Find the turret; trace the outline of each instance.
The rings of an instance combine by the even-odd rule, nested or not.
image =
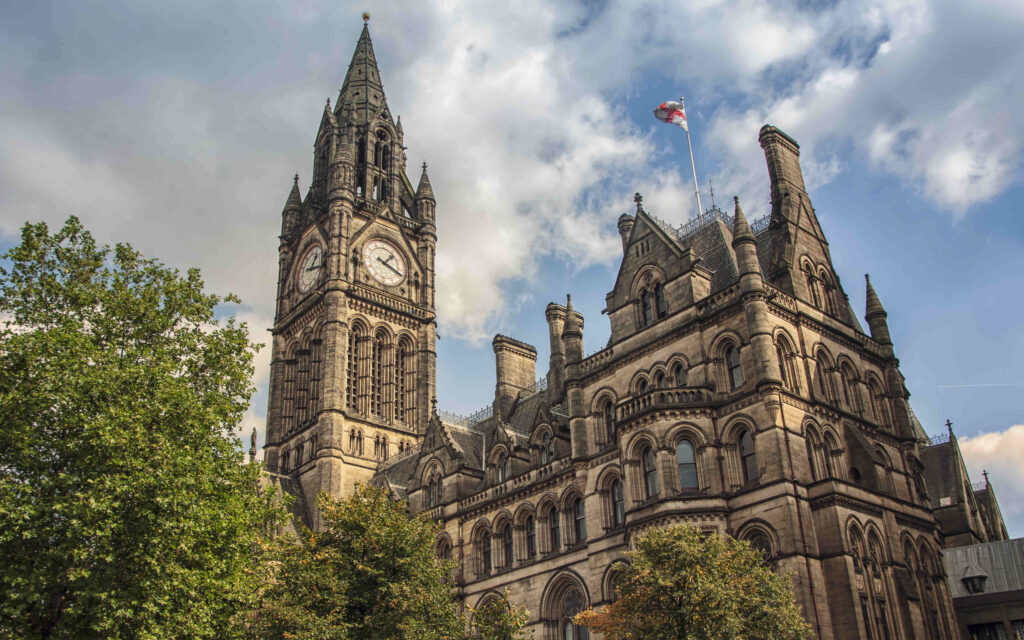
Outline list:
[[[427,172],[427,165],[425,161],[422,166],[422,172],[419,184],[414,199],[417,218],[424,221],[433,221],[435,217],[435,210],[436,202],[429,179]]]
[[[866,287],[866,308],[865,319],[867,320],[872,338],[883,345],[892,345],[891,338],[887,324],[887,313],[883,307],[871,283],[869,275],[865,273]]]
[[[565,319],[561,336],[565,357],[565,361],[567,366],[575,365],[582,361],[583,355],[582,316],[573,310],[571,296],[567,296],[567,304],[565,308]]]
[[[302,202],[300,192],[297,183],[299,174],[295,173],[293,184],[285,204],[282,215],[282,225],[281,234],[282,238],[288,238],[301,221],[302,213]]]
[[[735,252],[741,292],[741,298],[743,302],[755,368],[757,387],[781,384],[780,371],[772,338],[772,326],[765,299],[765,288],[760,269],[757,248],[757,240],[747,221],[737,198],[734,198],[734,218],[732,246]]]
[[[629,238],[635,223],[635,217],[628,214],[629,213],[623,213],[618,220],[618,228],[623,248],[623,254],[625,255],[628,245]]]
[[[545,314],[549,329],[550,350],[549,367],[547,375],[547,399],[552,404],[557,404],[564,395],[565,373],[565,358],[562,340],[562,335],[566,314],[566,307],[552,302],[547,305]]]

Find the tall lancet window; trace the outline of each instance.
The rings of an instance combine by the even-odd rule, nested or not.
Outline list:
[[[396,353],[396,389],[395,393],[396,419],[403,422],[406,420],[405,412],[406,408],[406,391],[407,357],[408,347],[407,342],[403,341],[399,343]]]
[[[347,358],[348,362],[347,371],[347,388],[346,407],[351,410],[355,410],[357,406],[358,382],[357,359],[357,355],[358,333],[354,330],[349,333],[348,340],[348,351]]]
[[[320,387],[322,363],[322,340],[316,339],[311,342],[311,354],[310,377],[310,418],[315,419],[320,409],[320,404],[321,398]]]
[[[384,341],[382,336],[379,334],[374,337],[372,345],[371,361],[372,371],[371,375],[372,397],[372,412],[376,415],[382,415],[383,401],[383,363]]]

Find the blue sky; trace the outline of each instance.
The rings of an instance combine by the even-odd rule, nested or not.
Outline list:
[[[866,271],[883,300],[915,411],[931,434],[952,419],[975,480],[988,468],[1014,535],[1024,534],[1024,473],[1016,461],[1024,450],[1024,337],[1024,219],[1021,215],[1024,81],[1024,4],[1000,2],[943,3],[920,0],[833,2],[714,0],[682,3],[581,1],[374,3],[371,29],[389,104],[405,125],[409,175],[426,159],[438,201],[439,402],[442,408],[466,414],[488,403],[494,391],[490,337],[501,331],[539,347],[538,375],[547,369],[545,305],[569,293],[586,318],[585,349],[595,351],[608,340],[607,320],[600,312],[621,252],[615,222],[640,190],[650,211],[676,225],[693,212],[690,170],[681,131],[656,122],[650,112],[659,102],[685,94],[705,206],[712,182],[720,204],[738,194],[751,220],[768,212],[768,183],[756,131],[770,121],[800,141],[805,177],[852,307],[862,315]],[[236,291],[246,303],[238,312],[262,343],[272,322],[279,218],[294,173],[309,176],[312,144],[324,100],[337,95],[367,7],[356,3],[61,2],[5,3],[0,9],[0,245],[9,246],[24,220],[58,222],[74,212],[105,242],[126,241],[174,266],[200,266],[212,291]],[[267,351],[258,357],[258,391],[244,429],[264,426]]]

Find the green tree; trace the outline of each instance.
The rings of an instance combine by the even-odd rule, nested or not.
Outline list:
[[[524,627],[529,620],[529,613],[524,606],[511,604],[509,597],[509,592],[507,588],[504,597],[487,599],[478,609],[470,609],[473,619],[473,626],[476,640],[527,640],[533,636],[532,632],[525,631]]]
[[[323,494],[319,497],[320,530],[300,532],[298,543],[285,538],[270,552],[276,566],[262,594],[260,606],[243,620],[248,637],[263,640],[435,640],[461,638],[465,626],[458,614],[449,579],[453,563],[437,559],[432,548],[438,527],[424,514],[408,517],[405,503],[391,499],[385,491],[361,485],[349,499],[335,500]]]
[[[599,611],[589,610],[578,614],[576,621],[604,634],[606,640],[632,639],[639,640],[717,640],[723,638],[738,640],[797,640],[807,637],[810,630],[794,600],[788,578],[781,577],[764,564],[760,553],[744,542],[715,535],[707,535],[692,527],[650,528],[637,538],[635,549],[626,553],[630,564],[623,563],[616,582],[618,600]]]
[[[25,224],[20,244],[2,256],[0,272],[0,500],[0,638],[150,639],[225,638],[232,613],[252,598],[254,579],[252,556],[260,527],[277,513],[272,501],[257,493],[258,465],[247,464],[234,434],[253,391],[251,379],[253,352],[244,324],[216,321],[216,305],[237,299],[206,294],[197,269],[182,274],[140,254],[127,245],[99,246],[74,216],[52,235],[45,224]]]

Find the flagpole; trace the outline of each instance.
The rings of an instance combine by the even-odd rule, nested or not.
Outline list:
[[[698,209],[698,217],[703,216],[703,211],[700,200],[699,193],[699,188],[695,169],[695,165],[690,136],[688,125],[684,128],[691,162],[691,168],[693,173],[696,201]],[[684,98],[680,98],[682,104],[685,106]]]

